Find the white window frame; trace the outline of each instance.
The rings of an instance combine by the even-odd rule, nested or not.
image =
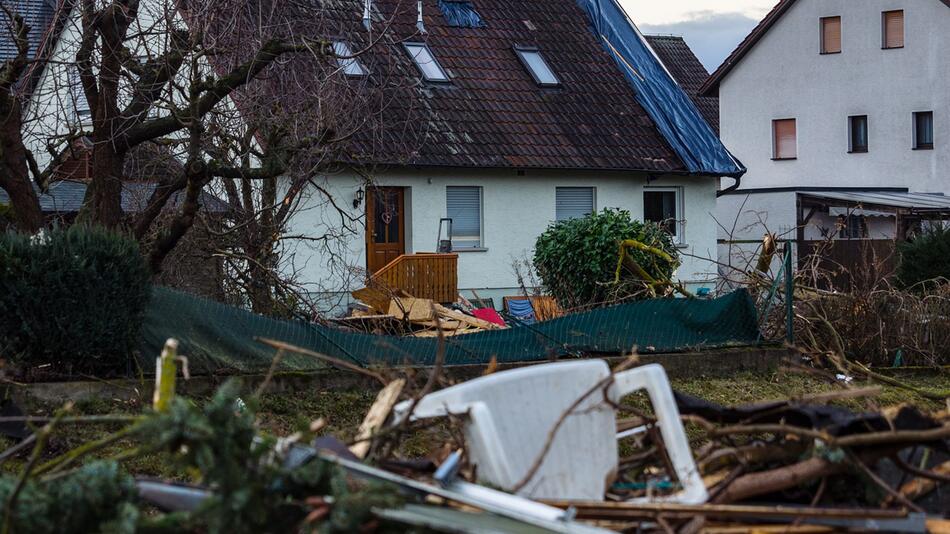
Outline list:
[[[485,245],[484,230],[485,223],[484,212],[484,188],[481,186],[465,185],[454,185],[450,186],[446,186],[445,194],[446,202],[446,217],[450,218],[448,211],[448,196],[450,188],[462,188],[466,189],[473,188],[477,189],[478,194],[479,227],[478,242],[476,246],[471,245],[459,246],[454,235],[454,221],[453,219],[451,232],[449,238],[452,243],[452,248],[453,252],[475,251],[482,251],[487,250]],[[461,242],[471,242],[473,239],[462,239]],[[472,236],[463,236],[466,237],[474,237]]]
[[[530,73],[536,84],[542,87],[559,87],[561,84],[559,77],[545,57],[537,47],[514,46],[515,52],[525,69]],[[541,80],[541,74],[534,69],[526,57],[527,54],[531,54],[536,55],[547,71],[553,79],[553,81],[545,80]]]
[[[591,194],[591,213],[597,213],[597,188],[592,186],[557,186],[555,189],[555,221],[570,220],[570,218],[562,218],[558,216],[557,207],[558,201],[557,197],[560,190],[577,190],[581,189],[590,190]]]
[[[403,46],[412,61],[422,76],[425,81],[436,83],[452,83],[448,73],[435,56],[427,43],[421,42],[404,42]],[[437,69],[440,76],[436,77],[432,76],[425,70],[417,57],[417,50],[425,50],[431,59],[431,63]]]
[[[363,77],[369,74],[368,70],[358,60],[354,55],[348,42],[343,40],[334,40],[332,44],[336,62],[338,66],[346,76],[355,77]]]
[[[645,195],[649,192],[673,192],[675,196],[676,217],[674,221],[676,234],[672,236],[675,244],[682,247],[686,245],[686,234],[685,236],[686,227],[684,191],[684,187],[680,186],[644,186],[642,199],[643,203],[643,208],[644,220],[646,220],[646,200]]]

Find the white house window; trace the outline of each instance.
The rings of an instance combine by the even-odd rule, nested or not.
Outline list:
[[[447,74],[435,58],[427,44],[415,42],[406,42],[404,46],[423,76],[424,80],[435,82],[446,82],[450,79]]]
[[[591,187],[556,187],[556,220],[561,221],[576,218],[582,218],[594,212],[595,210],[595,188]]]
[[[865,114],[860,116],[853,116],[849,117],[849,153],[863,153],[868,152],[868,118]]]
[[[796,119],[782,119],[773,121],[773,159],[780,160],[794,159],[797,158],[797,128]]]
[[[535,48],[519,47],[515,47],[515,51],[525,67],[529,72],[537,84],[541,86],[556,86],[560,85],[560,81],[555,74],[539,50]]]
[[[933,111],[915,112],[913,116],[914,118],[914,148],[917,150],[930,150],[934,148],[933,127]]]
[[[646,187],[644,191],[644,219],[664,226],[677,243],[684,243],[683,198],[682,188],[678,187],[661,188],[657,187]]]
[[[344,41],[333,41],[333,49],[337,64],[347,76],[366,76],[368,72],[353,55],[353,53],[348,43]]]
[[[451,237],[453,249],[468,249],[479,248],[483,247],[482,230],[482,188],[477,186],[447,186],[446,190],[447,212],[447,217],[452,220],[451,229]]]
[[[904,48],[904,10],[897,10],[882,13],[882,29],[883,39],[882,48],[887,49]]]
[[[74,113],[73,120],[76,125],[86,125],[90,124],[92,120],[91,111],[82,86],[78,66],[74,65],[68,65],[68,91]]]

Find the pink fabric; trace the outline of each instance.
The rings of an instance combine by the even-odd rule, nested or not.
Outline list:
[[[475,317],[479,319],[497,324],[501,326],[507,325],[500,315],[493,309],[487,308],[485,309],[475,309],[471,312]]]

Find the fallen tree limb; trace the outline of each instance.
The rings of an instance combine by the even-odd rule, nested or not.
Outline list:
[[[715,437],[720,437],[734,435],[750,435],[768,433],[786,435],[795,435],[820,440],[831,447],[851,447],[873,445],[895,444],[927,442],[950,438],[950,424],[927,430],[897,431],[890,431],[874,432],[836,437],[822,431],[782,424],[759,424],[757,425],[739,425],[708,429],[708,434]]]

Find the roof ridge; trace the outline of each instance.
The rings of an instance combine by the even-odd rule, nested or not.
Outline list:
[[[740,43],[715,71],[709,77],[699,91],[700,96],[717,96],[711,93],[714,89],[718,90],[719,83],[744,57],[758,42],[781,18],[798,0],[780,0],[772,9]],[[950,8],[950,0],[937,0],[945,5]]]

